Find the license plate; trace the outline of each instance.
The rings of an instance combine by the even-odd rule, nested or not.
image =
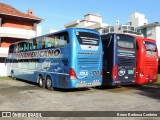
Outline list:
[[[128,74],[134,74],[134,70],[128,70]]]
[[[91,86],[93,84],[91,83],[87,83],[87,86]]]
[[[128,76],[125,76],[125,79],[128,79]]]

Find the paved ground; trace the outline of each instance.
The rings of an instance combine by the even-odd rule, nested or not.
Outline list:
[[[160,85],[141,86],[115,87],[101,87],[97,88],[81,89],[67,90],[57,89],[53,91],[50,91],[46,89],[42,89],[40,88],[36,85],[18,80],[0,80],[0,111],[160,111]],[[70,118],[58,118],[67,120]],[[77,118],[81,120],[87,119],[85,118]],[[86,118],[89,119],[97,119],[95,118]],[[103,119],[107,119],[105,118],[100,118]],[[152,118],[155,119],[159,119],[157,118]],[[76,118],[72,118],[70,119],[74,119]],[[111,119],[115,119],[117,118],[113,118]],[[144,118],[142,119],[146,119],[148,118]],[[118,118],[121,119],[123,118]]]

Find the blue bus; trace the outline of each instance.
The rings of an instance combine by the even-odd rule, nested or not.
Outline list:
[[[102,52],[103,54],[102,48],[102,44],[100,35],[98,31],[88,29],[80,28],[71,28],[34,38],[27,40],[22,41],[11,44],[9,48],[9,52],[7,60],[8,72],[8,76],[33,82],[38,83],[40,87],[45,88],[52,90],[54,88],[76,88],[89,87],[100,86],[102,83]]]
[[[126,34],[110,33],[109,34],[101,35],[102,42],[103,46],[104,55],[103,56],[103,83],[101,83],[105,86],[106,85],[114,85],[112,86],[121,85],[126,85],[133,84],[135,83],[135,79],[136,57],[136,42],[135,38],[131,36]]]

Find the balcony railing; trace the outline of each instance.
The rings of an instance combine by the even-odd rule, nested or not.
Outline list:
[[[19,28],[5,27],[0,27],[0,37],[8,37],[17,38],[28,39],[34,37],[35,37],[36,33],[36,32],[32,30],[28,30]]]

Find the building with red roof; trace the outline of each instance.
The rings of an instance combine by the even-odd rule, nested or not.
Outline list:
[[[11,43],[26,39],[32,38],[33,37],[41,35],[41,29],[37,24],[43,21],[43,19],[38,17],[34,16],[34,11],[30,9],[29,8],[28,13],[24,13],[16,9],[10,5],[5,4],[0,2],[0,68],[5,68],[5,70],[0,72],[0,76],[2,76],[6,75],[6,67],[4,63],[6,56],[7,58],[8,52],[8,48]]]

